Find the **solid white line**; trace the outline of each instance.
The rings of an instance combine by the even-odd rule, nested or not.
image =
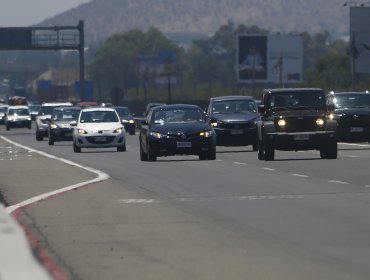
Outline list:
[[[308,178],[309,176],[301,174],[291,174],[291,176],[299,177],[304,178]]]
[[[269,171],[275,171],[275,169],[264,167],[261,168],[261,169]]]
[[[86,181],[69,186],[53,191],[36,196],[11,206],[6,207],[7,214],[9,214],[20,208],[40,201],[48,198],[55,195],[79,188],[86,185],[102,181],[109,179],[109,175],[99,170],[81,165],[66,159],[60,158],[50,154],[40,151],[31,148],[20,144],[13,141],[5,137],[0,136],[1,139],[20,148],[37,153],[48,158],[60,161],[69,165],[83,169],[93,173],[97,174],[97,178],[87,181]]]
[[[330,180],[327,182],[331,183],[340,184],[344,184],[342,185],[346,184],[345,185],[350,184],[347,182],[334,180]]]
[[[352,146],[365,147],[370,147],[370,145],[368,144],[362,144],[348,143],[340,142],[339,144]]]
[[[345,157],[354,158],[358,158],[360,156],[352,155],[348,155]]]

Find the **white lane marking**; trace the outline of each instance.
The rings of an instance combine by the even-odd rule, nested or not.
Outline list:
[[[228,201],[244,201],[267,200],[272,200],[295,199],[301,199],[311,197],[311,195],[255,195],[253,196],[242,196],[220,197],[192,197],[174,198],[169,200],[173,201],[182,202],[207,202]],[[147,204],[162,203],[165,202],[160,200],[154,199],[119,199],[117,202],[121,204]]]
[[[46,199],[56,195],[76,189],[86,185],[102,181],[109,179],[109,175],[99,170],[89,167],[81,165],[66,159],[56,157],[56,156],[40,151],[31,148],[20,144],[13,141],[5,137],[0,136],[0,138],[9,143],[18,147],[41,155],[51,159],[57,160],[69,165],[80,168],[85,170],[96,174],[97,176],[96,178],[88,181],[86,181],[69,186],[53,191],[49,192],[33,197],[11,206],[6,207],[7,214],[10,214],[19,208],[27,206]]]
[[[327,182],[331,183],[340,184],[347,185],[350,183],[347,182],[335,180],[330,180]]]
[[[352,146],[365,147],[370,147],[370,145],[368,144],[363,144],[349,143],[339,142],[339,144],[344,145]]]
[[[247,165],[247,163],[239,162],[234,162],[234,164],[239,165]]]
[[[352,155],[348,155],[345,157],[354,158],[358,158],[360,156]]]
[[[220,159],[216,159],[217,162],[222,162],[224,161]]]
[[[304,178],[308,178],[309,176],[302,174],[290,174],[291,176]]]
[[[261,168],[261,169],[269,171],[275,171],[275,169],[264,167]]]
[[[365,185],[365,188],[370,188],[370,185]]]

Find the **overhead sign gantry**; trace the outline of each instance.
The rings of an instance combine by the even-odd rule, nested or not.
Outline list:
[[[85,75],[84,68],[85,70],[84,51],[85,48],[84,43],[84,22],[81,20],[77,26],[64,26],[42,27],[8,27],[0,28],[0,50],[75,50],[79,52],[80,76],[80,95],[83,100],[85,90]]]

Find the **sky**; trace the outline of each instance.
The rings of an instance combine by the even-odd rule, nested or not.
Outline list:
[[[52,17],[69,9],[74,8],[83,3],[89,2],[92,0],[0,0],[0,27],[11,27],[28,26],[36,24],[48,18]]]

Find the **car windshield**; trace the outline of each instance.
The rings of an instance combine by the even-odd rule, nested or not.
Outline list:
[[[39,105],[30,105],[29,108],[30,111],[39,111],[39,110],[41,106]]]
[[[121,108],[116,108],[116,110],[119,116],[122,117],[130,116],[131,114],[129,109],[125,107]]]
[[[325,97],[323,92],[316,91],[312,91],[298,92],[290,91],[288,92],[280,92],[271,94],[268,99],[268,107],[278,110],[291,109],[291,110],[298,109],[311,108],[316,109],[325,107]]]
[[[58,110],[54,111],[53,117],[53,121],[72,121],[77,120],[80,110],[76,109],[66,109],[64,110]]]
[[[5,113],[7,109],[7,107],[0,107],[0,113]]]
[[[360,107],[370,107],[370,94],[337,94],[333,100],[333,102],[336,108],[341,108]]]
[[[8,115],[11,116],[25,116],[29,115],[29,110],[27,109],[9,109]]]
[[[255,113],[257,112],[256,108],[256,104],[254,100],[231,100],[227,101],[218,101],[213,103],[212,108],[212,113],[215,114],[246,114]]]
[[[53,111],[53,109],[57,106],[41,106],[40,110],[38,114],[41,115],[52,115]]]
[[[187,108],[182,108],[180,109],[175,109],[161,110],[154,113],[153,120],[155,124],[174,123],[198,123],[205,122],[205,120],[204,116],[199,109]]]
[[[117,122],[119,121],[117,115],[114,111],[85,111],[87,112],[82,112],[80,120],[81,123],[100,123]]]

